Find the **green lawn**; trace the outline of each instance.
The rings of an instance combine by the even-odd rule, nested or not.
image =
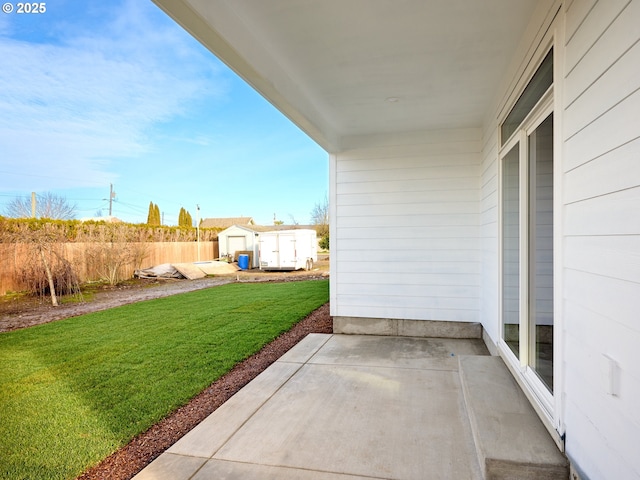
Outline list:
[[[72,479],[186,402],[242,360],[256,352],[307,314],[328,301],[328,281],[304,281],[279,283],[233,284],[120,307],[18,331],[0,334],[0,479]]]

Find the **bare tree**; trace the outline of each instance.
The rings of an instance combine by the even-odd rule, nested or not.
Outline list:
[[[324,199],[316,203],[314,207],[311,212],[311,223],[316,226],[316,230],[320,236],[328,235],[329,227],[329,203],[327,195],[325,195]]]
[[[70,219],[75,218],[77,208],[76,204],[70,204],[66,198],[50,192],[46,192],[36,195],[36,217],[40,218],[63,219]],[[32,203],[30,197],[21,196],[17,197],[10,201],[5,210],[7,216],[17,218],[28,218],[32,216]]]
[[[319,243],[319,247],[324,250],[329,250],[330,242],[329,217],[329,201],[326,193],[324,199],[316,203],[311,213],[311,222],[315,225],[317,234],[320,238]]]
[[[295,226],[299,225],[299,222],[295,219],[294,215],[290,214],[289,213],[290,223],[290,224]]]
[[[101,230],[96,237],[94,242],[87,251],[87,256],[92,267],[100,277],[111,285],[114,285],[126,278],[125,274],[127,267],[140,268],[141,263],[148,253],[145,244],[133,242],[132,233],[124,226],[115,225],[113,228],[106,230]]]
[[[53,306],[58,306],[58,294],[79,294],[79,280],[69,261],[65,258],[63,245],[64,235],[58,230],[47,224],[37,228],[32,228],[26,224],[22,224],[11,230],[0,232],[0,242],[14,243],[15,248],[24,247],[27,253],[25,260],[19,267],[17,274],[22,283],[26,285],[28,290],[35,294],[43,295],[48,291]]]

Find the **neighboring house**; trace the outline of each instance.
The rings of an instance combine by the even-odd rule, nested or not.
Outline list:
[[[234,225],[244,225],[246,226],[255,225],[252,217],[230,217],[226,218],[205,218],[201,221],[200,228],[227,228]]]
[[[399,2],[376,0],[327,0],[312,2],[293,0],[154,0],[328,152],[330,169],[331,307],[336,332],[416,335],[440,324],[461,332],[468,323],[481,323],[488,348],[503,357],[549,430],[583,479],[628,479],[640,477],[637,440],[640,436],[640,63],[640,0],[410,0]],[[372,263],[371,254],[385,249],[393,240],[393,248]]]
[[[114,216],[101,216],[99,217],[86,217],[79,220],[82,222],[95,222],[116,223],[122,223],[122,220]]]

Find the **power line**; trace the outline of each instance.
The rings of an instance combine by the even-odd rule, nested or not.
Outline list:
[[[30,198],[30,194],[28,195],[24,195],[6,194],[0,194],[0,196],[16,198]]]
[[[128,207],[128,208],[137,213],[147,213],[147,210],[143,207],[139,207],[139,206],[120,201],[118,201],[117,204],[120,205]]]
[[[103,199],[95,198],[86,198],[68,197],[64,196],[67,201],[99,201]],[[23,198],[30,198],[32,194],[4,194],[0,193],[0,197]],[[42,194],[40,194],[36,193],[36,196],[42,196]]]

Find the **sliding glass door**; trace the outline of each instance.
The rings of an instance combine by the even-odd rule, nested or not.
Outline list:
[[[505,148],[506,152],[501,159],[501,230],[502,310],[503,340],[522,366],[530,368],[539,378],[549,392],[553,394],[553,260],[553,113],[544,112],[546,116],[542,116],[528,129],[523,129]]]
[[[501,239],[501,302],[502,336],[507,357],[520,366],[527,380],[531,382],[547,404],[551,404],[554,387],[554,197],[553,85],[552,51],[550,51],[501,126],[500,175]]]
[[[503,338],[508,346],[518,359],[520,355],[520,259],[521,254],[520,249],[520,144],[518,141],[508,152],[503,159],[502,171],[503,179],[502,212],[502,302]]]
[[[529,190],[528,199],[528,214],[529,220],[528,237],[528,270],[529,274],[528,289],[528,301],[529,339],[529,364],[549,390],[553,393],[553,330],[554,324],[553,303],[553,116],[552,113],[528,135]]]

